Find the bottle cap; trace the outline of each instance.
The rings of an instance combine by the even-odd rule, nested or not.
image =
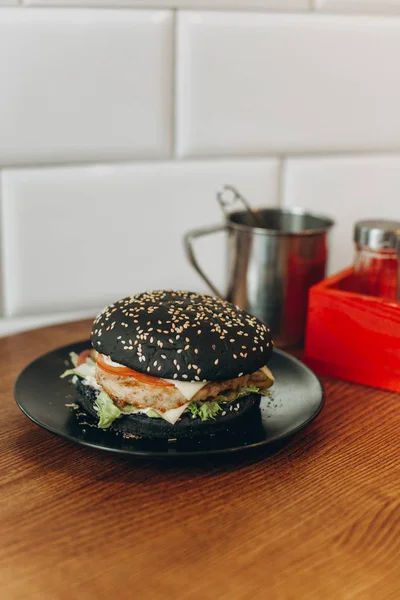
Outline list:
[[[359,245],[370,248],[371,250],[388,249],[397,249],[400,254],[400,222],[396,221],[384,220],[375,219],[377,220],[365,220],[357,222],[354,227],[354,241]]]

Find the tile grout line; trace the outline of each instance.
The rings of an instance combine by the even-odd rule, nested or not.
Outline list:
[[[177,49],[177,29],[178,11],[176,8],[172,10],[172,17],[173,21],[172,26],[173,27],[172,34],[171,61],[171,92],[172,96],[171,109],[171,116],[170,133],[171,137],[170,144],[170,160],[177,160],[177,123],[178,121],[177,117],[178,113],[177,106],[177,98],[178,94],[177,85],[177,58],[178,54]]]
[[[286,15],[290,14],[299,15],[303,15],[312,11],[309,4],[309,8],[298,8],[294,6],[292,8],[282,9],[278,7],[264,6],[238,6],[234,5],[230,6],[218,6],[216,7],[212,4],[207,4],[200,8],[196,6],[186,5],[177,6],[172,0],[169,5],[155,3],[147,6],[123,3],[119,4],[113,4],[112,0],[107,3],[93,3],[84,1],[70,5],[67,0],[60,2],[56,1],[52,2],[42,2],[28,3],[27,0],[16,0],[16,4],[5,4],[4,7],[8,7],[22,6],[29,9],[45,8],[50,9],[59,8],[73,10],[88,9],[99,10],[142,10],[146,11],[163,10],[169,10],[174,11],[183,10],[193,12],[219,12],[226,13],[235,12],[254,13],[275,14]],[[4,6],[0,4],[0,10]]]
[[[215,7],[211,4],[199,8],[188,5],[176,6],[172,1],[170,5],[155,4],[148,6],[120,3],[122,4],[113,4],[111,0],[108,4],[99,3],[81,2],[70,6],[66,0],[63,2],[39,2],[30,4],[25,0],[17,0],[12,4],[1,4],[0,9],[7,8],[16,8],[21,7],[30,10],[41,9],[45,8],[50,10],[54,9],[75,10],[106,10],[151,11],[166,10],[175,11],[182,10],[196,12],[213,12],[230,13],[234,12],[253,13],[277,15],[323,15],[347,17],[350,15],[361,17],[400,17],[399,12],[384,9],[380,12],[366,10],[362,11],[347,10],[335,11],[323,11],[317,5],[317,0],[308,0],[307,7],[303,9],[294,7],[286,9],[282,9],[278,7],[258,6],[223,6]]]
[[[277,190],[278,208],[282,208],[283,204],[284,192],[284,187],[285,183],[284,182],[285,177],[286,155],[278,155],[278,177]]]
[[[233,154],[186,156],[168,156],[156,158],[133,158],[109,159],[99,160],[95,158],[91,160],[87,159],[76,162],[54,162],[10,164],[0,164],[0,171],[16,171],[26,169],[38,170],[43,169],[63,169],[86,168],[106,166],[119,166],[123,167],[148,165],[152,164],[173,163],[185,164],[186,163],[223,162],[247,161],[269,159],[279,159],[283,156],[292,160],[303,159],[311,159],[315,160],[326,159],[380,158],[400,157],[400,148],[396,150],[388,150],[330,151],[319,151],[289,152],[282,154],[278,152],[274,153],[263,152],[251,154]]]

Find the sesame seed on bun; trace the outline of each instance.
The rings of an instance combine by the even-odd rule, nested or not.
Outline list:
[[[183,381],[221,381],[236,378],[254,372],[267,364],[272,351],[272,343],[270,329],[257,318],[221,299],[192,292],[161,290],[127,297],[105,308],[94,321],[91,336],[93,347],[99,352],[110,357],[112,361],[143,373],[162,378]]]

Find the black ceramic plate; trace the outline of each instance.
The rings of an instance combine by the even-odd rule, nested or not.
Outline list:
[[[34,423],[55,434],[74,442],[104,450],[135,455],[160,458],[225,454],[245,449],[268,445],[288,437],[308,425],[318,414],[323,406],[324,394],[319,380],[305,365],[282,351],[275,350],[268,365],[276,377],[270,396],[261,397],[260,409],[253,412],[250,417],[243,416],[243,427],[235,431],[219,433],[211,437],[178,441],[123,438],[121,434],[97,428],[92,418],[73,408],[78,396],[74,386],[68,379],[60,379],[60,375],[69,365],[69,351],[79,352],[90,347],[89,341],[84,341],[57,349],[39,358],[26,367],[17,379],[14,392],[18,406]]]

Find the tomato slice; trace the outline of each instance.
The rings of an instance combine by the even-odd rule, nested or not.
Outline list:
[[[125,376],[132,377],[141,382],[150,385],[162,387],[174,387],[174,385],[161,378],[152,376],[142,373],[136,371],[127,367],[123,366],[117,366],[111,365],[105,362],[101,354],[98,354],[96,361],[99,368],[108,373],[121,376]]]
[[[85,350],[79,353],[77,360],[77,366],[79,366],[86,362],[86,359],[90,356],[91,350],[89,349],[87,350]]]

